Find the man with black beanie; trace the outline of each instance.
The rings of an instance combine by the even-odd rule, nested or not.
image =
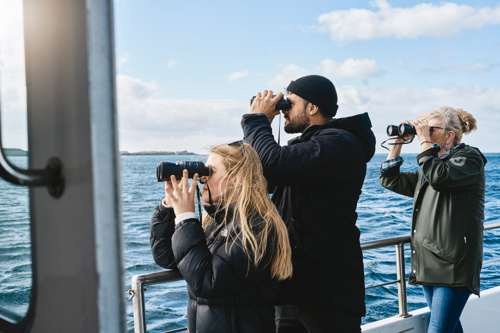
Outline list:
[[[327,78],[316,75],[309,75],[291,82],[287,88],[291,109],[282,111],[285,118],[285,132],[290,133],[301,133],[298,137],[289,141],[287,146],[280,146],[274,139],[270,124],[281,111],[275,111],[275,106],[284,94],[278,93],[274,99],[272,90],[258,93],[251,107],[250,114],[245,114],[241,122],[246,142],[256,150],[260,158],[273,200],[287,227],[292,250],[292,259],[294,270],[292,278],[281,283],[280,306],[276,306],[276,318],[277,332],[360,332],[361,317],[365,315],[364,290],[364,271],[359,239],[360,231],[355,225],[357,217],[356,208],[366,172],[366,164],[373,157],[375,150],[375,139],[367,113],[343,118],[334,118],[337,112],[337,94],[333,83]]]

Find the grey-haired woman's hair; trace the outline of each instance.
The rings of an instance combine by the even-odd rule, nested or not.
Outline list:
[[[441,123],[440,127],[444,128],[449,131],[453,131],[455,134],[453,145],[455,146],[461,143],[463,135],[469,133],[477,128],[476,123],[476,119],[469,113],[465,111],[460,108],[454,108],[445,106],[427,112],[418,118],[421,119],[430,120],[435,118],[439,119]],[[445,135],[445,130],[442,135]]]

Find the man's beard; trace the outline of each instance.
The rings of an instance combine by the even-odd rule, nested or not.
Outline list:
[[[302,133],[311,125],[307,116],[304,108],[304,111],[292,119],[293,118],[288,118],[289,120],[288,124],[286,124],[284,128],[285,132],[290,134],[295,133]]]

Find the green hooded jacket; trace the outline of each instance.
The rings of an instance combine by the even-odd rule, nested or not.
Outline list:
[[[382,186],[397,193],[414,198],[412,217],[411,246],[411,271],[408,283],[415,285],[427,285],[457,287],[467,287],[473,294],[480,295],[480,275],[483,253],[483,235],[485,188],[485,167],[486,159],[478,149],[461,143],[452,150],[448,156],[442,159],[437,156],[441,148],[436,145],[416,156],[421,169],[411,172],[400,172],[399,167],[393,167],[381,173],[380,179]]]

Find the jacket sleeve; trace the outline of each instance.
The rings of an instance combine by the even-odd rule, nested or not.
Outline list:
[[[175,262],[172,250],[172,235],[174,234],[175,220],[175,214],[173,208],[167,208],[160,204],[154,209],[151,220],[150,239],[152,254],[155,262],[160,266],[164,268],[175,269],[177,268]]]
[[[427,154],[423,153],[417,156],[417,159],[422,171],[423,175],[431,187],[438,191],[462,191],[475,188],[479,185],[479,180],[482,176],[481,171],[483,168],[484,163],[480,154],[472,152],[470,147],[465,147],[454,154],[448,159],[442,160],[435,154],[429,153]]]
[[[345,161],[351,156],[349,139],[334,131],[328,131],[323,134],[315,135],[309,140],[288,146],[280,146],[274,139],[270,124],[265,116],[252,114],[243,116],[242,125],[246,142],[250,144],[257,152],[262,163],[264,174],[270,184],[280,186],[305,185],[322,184],[325,180],[340,179],[345,180],[345,171],[349,164]]]
[[[385,172],[381,172],[380,179],[381,185],[387,189],[399,194],[410,197],[413,197],[418,181],[418,171],[408,172],[400,172],[400,167],[398,166],[390,169]]]
[[[248,255],[243,250],[239,237],[229,239],[227,243],[222,243],[213,254],[209,250],[202,227],[197,219],[189,219],[181,222],[177,225],[172,241],[174,254],[179,270],[195,296],[205,298],[216,298],[225,295],[229,295],[247,286],[255,283],[269,275],[269,269],[267,265],[270,255],[266,252],[266,256],[257,269],[250,264]],[[268,238],[268,249],[272,249],[271,238]]]

